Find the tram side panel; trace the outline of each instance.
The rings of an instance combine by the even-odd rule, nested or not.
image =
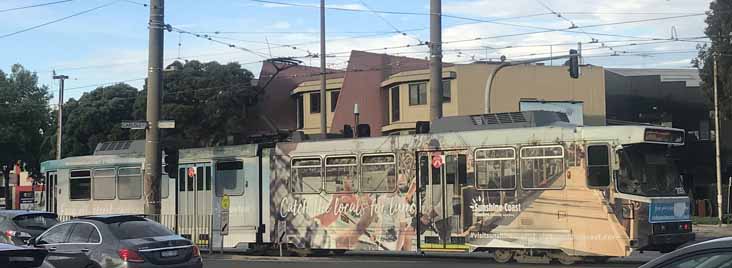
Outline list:
[[[298,143],[277,144],[275,153],[270,157],[271,161],[270,201],[271,211],[270,220],[273,230],[270,234],[273,243],[281,242],[290,244],[300,248],[346,250],[363,250],[416,251],[415,232],[409,228],[414,220],[416,207],[406,199],[410,183],[416,179],[403,176],[405,188],[397,189],[397,165],[395,153],[384,153],[338,154],[333,156],[315,152],[307,153],[298,152],[298,156],[289,156],[297,149]],[[358,167],[362,171],[360,176],[356,175],[357,161],[368,163]],[[321,152],[329,152],[328,148],[322,148]]]

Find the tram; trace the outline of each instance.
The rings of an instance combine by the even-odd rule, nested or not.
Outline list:
[[[433,122],[429,133],[409,135],[245,145],[181,150],[178,179],[163,178],[162,220],[169,214],[174,220],[166,223],[179,233],[215,248],[220,245],[229,248],[255,247],[283,243],[294,248],[310,250],[346,251],[350,250],[423,252],[434,251],[491,252],[497,261],[544,262],[555,260],[568,264],[586,260],[604,260],[609,257],[629,255],[634,250],[671,250],[693,239],[689,202],[669,149],[684,144],[684,130],[651,126],[580,126],[569,124],[565,114],[543,111],[527,112],[448,117]],[[142,198],[128,201],[126,193],[141,186],[128,187],[130,173],[141,179],[142,154],[123,156],[118,154],[75,157],[42,163],[54,190],[48,201],[59,215],[111,213],[142,213]],[[107,192],[106,199],[97,200],[96,189]],[[223,210],[223,199],[231,199],[227,214]],[[71,193],[80,187],[84,196]],[[115,197],[111,185],[117,185]]]

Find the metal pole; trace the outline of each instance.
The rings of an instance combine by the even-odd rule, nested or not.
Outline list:
[[[69,78],[68,76],[62,75],[54,75],[52,79],[56,79],[60,80],[59,91],[58,117],[57,136],[56,160],[60,160],[62,156],[62,145],[63,123],[63,108],[64,80]]]
[[[358,104],[354,104],[354,120],[355,130],[353,133],[353,137],[354,139],[358,137],[358,133],[359,117],[360,114]]]
[[[430,65],[431,76],[430,79],[430,121],[437,120],[443,116],[442,105],[443,88],[442,87],[442,57],[441,14],[441,0],[430,0]]]
[[[325,0],[321,0],[320,3],[320,65],[321,77],[320,100],[321,125],[320,127],[321,131],[321,135],[324,140],[327,136],[327,110],[328,108],[326,104],[326,63],[325,30]]]
[[[719,224],[721,225],[723,224],[722,220],[723,216],[722,207],[722,184],[721,177],[720,154],[720,143],[719,138],[721,133],[719,123],[719,115],[718,94],[718,90],[717,61],[718,61],[716,53],[713,57],[714,63],[713,61],[714,93],[714,104],[715,136],[716,171],[717,185],[717,208],[718,212]]]
[[[159,141],[159,130],[158,125],[160,109],[160,100],[162,85],[163,45],[164,37],[163,33],[164,27],[164,0],[150,0],[150,7],[149,36],[149,52],[147,90],[147,107],[146,114],[148,123],[148,127],[146,132],[144,185],[143,189],[145,200],[144,210],[145,214],[155,216],[160,215],[160,193],[161,159]]]
[[[4,169],[2,170],[4,178],[5,200],[5,209],[8,210],[12,209],[12,202],[10,186],[9,181],[10,183],[10,169],[12,169],[12,164],[9,166],[4,164],[2,167]]]

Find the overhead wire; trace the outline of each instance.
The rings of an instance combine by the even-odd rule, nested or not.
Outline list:
[[[13,32],[2,35],[0,35],[0,39],[5,38],[22,33],[43,27],[52,24],[66,20],[74,17],[89,13],[112,5],[121,1],[117,0],[116,1],[112,1],[105,4],[100,5],[77,13],[57,19],[44,23],[26,28]]]
[[[57,1],[44,3],[31,5],[4,9],[0,9],[0,13],[2,13],[12,11],[22,10],[32,8],[40,7],[58,4],[74,1],[72,0],[60,0],[62,1]]]

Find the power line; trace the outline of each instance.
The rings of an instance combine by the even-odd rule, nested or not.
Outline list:
[[[61,0],[63,1],[58,1],[50,2],[39,4],[32,5],[19,7],[14,8],[4,9],[0,10],[0,13],[12,11],[27,9],[32,8],[45,6],[63,3],[72,1],[74,0]]]
[[[384,17],[381,14],[377,13],[366,4],[364,0],[360,0],[358,1],[365,6],[372,14],[380,19],[398,33],[402,34],[403,36],[407,36],[411,38],[416,40],[417,42],[422,43],[423,41],[416,37],[408,35],[407,34],[406,32],[402,31]]]
[[[0,39],[8,37],[25,32],[39,28],[45,26],[62,21],[78,16],[97,10],[114,4],[120,1],[119,0],[115,1],[114,1],[89,9],[64,17],[57,19],[41,24],[27,28],[14,32],[3,35],[0,35]]]
[[[267,59],[268,57],[267,55],[242,47],[229,43],[224,42],[216,39],[208,35],[202,35],[175,27],[169,25],[165,25],[167,26],[169,31],[174,31],[179,33],[186,34],[211,41],[220,44],[227,46],[231,48],[237,49],[248,52],[257,56]]]

